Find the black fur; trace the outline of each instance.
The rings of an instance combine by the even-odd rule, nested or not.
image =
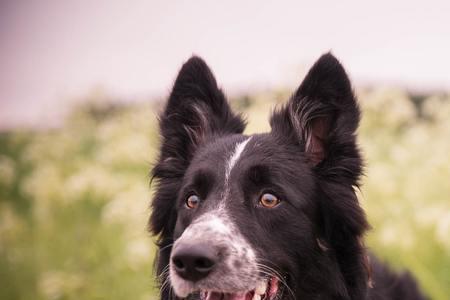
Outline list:
[[[167,266],[171,249],[169,245],[173,243],[174,228],[177,216],[175,204],[184,174],[196,150],[208,140],[218,136],[236,133],[242,133],[245,127],[245,122],[237,115],[233,114],[227,103],[224,95],[217,85],[215,78],[204,61],[197,57],[192,57],[181,69],[177,78],[163,114],[160,117],[161,148],[159,160],[152,170],[152,177],[157,179],[158,185],[152,204],[152,213],[149,224],[152,233],[159,236],[159,247],[164,250],[159,252],[159,260],[157,264],[157,273],[160,274],[163,268]],[[163,298],[168,299],[165,295],[163,290]]]
[[[275,111],[270,120],[272,132],[253,136],[251,149],[240,158],[239,167],[233,171],[230,196],[226,200],[235,224],[255,250],[259,259],[284,276],[296,299],[423,299],[410,276],[393,274],[378,263],[371,263],[362,241],[364,233],[369,227],[364,213],[354,192],[359,186],[363,163],[356,142],[356,131],[360,117],[360,112],[346,72],[334,56],[325,53],[313,66],[298,89],[285,106]],[[160,116],[161,146],[160,156],[151,174],[157,183],[149,226],[153,234],[159,236],[157,274],[163,282],[168,274],[162,271],[168,266],[173,243],[196,218],[222,199],[223,163],[228,157],[229,151],[237,141],[242,141],[245,122],[239,115],[233,113],[207,65],[199,57],[193,57],[182,66],[164,111]],[[182,209],[187,185],[198,191],[202,198],[201,207],[195,212]],[[257,198],[267,190],[283,199],[276,208],[270,210],[259,207]],[[166,284],[161,291],[161,298],[167,300],[175,297]],[[283,293],[286,298],[293,297],[288,293]]]

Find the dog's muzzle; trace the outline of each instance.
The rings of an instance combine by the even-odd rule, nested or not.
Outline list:
[[[180,237],[175,241],[170,258],[170,282],[176,294],[181,297],[185,297],[192,292],[211,291],[227,293],[244,292],[253,289],[260,278],[257,267],[255,251],[227,216],[226,212],[222,209],[204,214],[187,227]]]

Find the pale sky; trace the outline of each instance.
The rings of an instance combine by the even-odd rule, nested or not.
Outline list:
[[[292,86],[300,82],[305,70],[323,53],[331,50],[343,63],[355,84],[396,85],[416,90],[450,90],[450,1],[444,1],[248,1],[236,0],[220,1],[195,0],[187,1],[102,1],[1,0],[0,5],[0,127],[19,125],[41,125],[56,119],[70,103],[99,85],[110,93],[127,101],[167,95],[180,66],[194,53],[203,57],[214,71],[220,85],[230,94],[264,88]]]

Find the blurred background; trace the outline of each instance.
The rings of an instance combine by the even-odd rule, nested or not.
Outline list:
[[[356,1],[312,1],[308,4],[297,1],[117,1],[26,1],[2,0],[0,4],[0,299],[156,299],[158,294],[153,276],[154,239],[145,231],[152,193],[148,176],[159,145],[156,119],[181,64],[193,54],[201,55],[208,63],[236,109],[244,112],[249,119],[248,133],[270,130],[267,121],[271,107],[286,100],[312,64],[323,52],[332,51],[345,66],[353,82],[364,113],[359,140],[367,165],[364,183],[359,195],[373,228],[367,235],[368,247],[399,271],[406,267],[414,273],[423,289],[435,300],[450,299],[450,113],[450,38],[449,3],[444,1],[378,1],[371,3]]]

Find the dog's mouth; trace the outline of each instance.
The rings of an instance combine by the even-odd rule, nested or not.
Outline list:
[[[280,297],[277,297],[280,292],[279,281],[277,277],[273,276],[273,277],[262,279],[257,285],[254,289],[247,292],[237,293],[227,293],[223,292],[200,290],[200,300],[273,300]]]

